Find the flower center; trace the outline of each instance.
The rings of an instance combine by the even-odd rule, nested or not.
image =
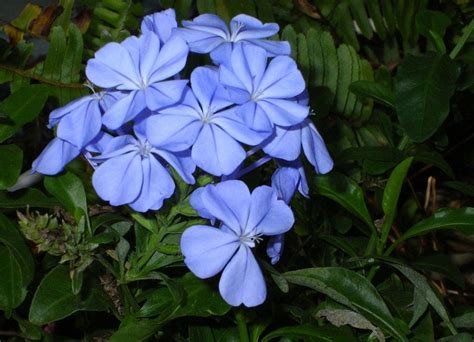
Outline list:
[[[237,22],[234,27],[233,27],[231,36],[229,40],[232,42],[234,42],[238,41],[237,37],[239,33],[245,25],[243,23],[239,22]]]
[[[207,111],[202,115],[201,121],[206,124],[207,123],[209,123],[212,117],[215,113],[214,109],[211,107],[209,107]]]
[[[152,147],[148,142],[144,142],[146,143],[140,144],[139,148],[139,152],[143,159],[144,158],[148,158],[151,152]]]
[[[239,237],[239,241],[243,244],[244,244],[251,248],[256,247],[254,246],[259,243],[264,239],[260,237],[263,234],[258,234],[252,235],[252,233],[245,235]]]

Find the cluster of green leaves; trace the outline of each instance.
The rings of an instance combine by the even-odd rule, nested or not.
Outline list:
[[[466,147],[472,142],[474,123],[470,111],[474,89],[474,11],[467,1],[385,0],[237,0],[161,0],[155,8],[145,1],[119,0],[61,0],[57,6],[44,9],[30,3],[16,18],[1,28],[9,39],[0,41],[0,186],[0,335],[7,330],[12,340],[103,339],[114,341],[168,340],[227,341],[471,341],[474,327],[473,289],[460,253],[474,252],[471,236],[474,232],[473,185],[474,153]],[[245,12],[265,22],[278,22],[282,28],[280,38],[290,42],[293,55],[307,81],[314,121],[328,144],[336,169],[326,176],[308,172],[312,200],[297,195],[291,204],[297,218],[293,231],[287,235],[282,259],[275,267],[265,262],[264,247],[258,259],[267,276],[268,298],[264,305],[255,309],[231,308],[218,296],[216,279],[200,280],[186,270],[179,247],[180,234],[189,226],[205,223],[188,204],[192,188],[178,181],[178,193],[159,211],[140,215],[125,207],[113,208],[102,203],[90,185],[91,166],[79,159],[71,163],[64,173],[35,184],[23,184],[22,174],[50,138],[44,126],[49,111],[85,94],[83,69],[87,58],[109,41],[119,41],[137,31],[141,14],[172,7],[181,21],[202,13],[216,13],[226,20]],[[269,183],[269,172],[251,175],[248,183]],[[197,185],[202,186],[213,180],[201,175]],[[37,50],[45,40],[49,44],[46,53]]]

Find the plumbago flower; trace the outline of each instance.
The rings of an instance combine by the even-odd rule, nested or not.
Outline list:
[[[256,18],[243,14],[236,16],[230,21],[230,31],[225,22],[218,16],[211,14],[203,14],[190,21],[183,21],[184,28],[178,29],[178,32],[188,43],[192,52],[204,54],[209,53],[215,64],[221,64],[226,62],[229,58],[234,47],[245,43],[261,47],[265,50],[268,56],[288,55],[292,52],[288,42],[281,42],[262,39],[270,37],[279,32],[279,26],[274,23],[264,24]]]
[[[188,80],[168,80],[180,72],[185,66],[189,50],[185,41],[177,36],[172,36],[162,45],[158,36],[150,31],[138,38],[132,36],[120,43],[109,43],[95,53],[95,57],[88,62],[86,69],[86,75],[91,82],[100,87],[126,92],[128,95],[118,101],[105,112],[102,123],[110,129],[118,129],[125,123],[133,119],[147,109],[154,110],[174,104],[180,100]]]
[[[275,125],[282,126],[292,126],[300,123],[309,115],[309,107],[296,102],[293,98],[305,90],[305,82],[301,73],[298,69],[294,60],[286,56],[278,56],[271,60],[267,67],[268,55],[264,49],[248,44],[242,44],[234,48],[228,65],[221,65],[219,70],[221,83],[227,88],[230,100],[239,105],[236,112],[248,126],[255,130],[272,132]]]
[[[268,134],[252,130],[235,113],[236,107],[228,108],[233,104],[227,97],[225,90],[219,82],[217,70],[205,67],[199,67],[194,70],[191,76],[192,91],[188,89],[181,104],[160,110],[157,115],[151,116],[147,121],[147,135],[151,144],[158,147],[164,147],[174,151],[178,151],[192,147],[192,160],[203,170],[217,176],[230,174],[246,159],[246,152],[239,142],[251,145],[259,144]]]
[[[164,166],[163,160],[172,165],[185,182],[192,185],[194,181],[193,173],[195,166],[189,155],[189,151],[178,154],[171,153],[151,146],[142,132],[142,125],[135,125],[135,137],[131,135],[123,135],[110,139],[103,149],[101,154],[90,159],[100,164],[95,171],[92,179],[93,185],[100,197],[108,201],[114,206],[128,204],[136,211],[158,210],[162,206],[164,199],[171,197],[175,189],[175,184],[169,172]]]
[[[231,180],[208,186],[199,194],[198,200],[199,204],[195,209],[199,211],[205,209],[204,215],[211,215],[222,222],[220,228],[208,226],[194,226],[188,229],[183,233],[181,241],[181,248],[186,264],[194,274],[201,278],[210,278],[223,270],[219,285],[219,290],[223,298],[230,304],[236,306],[243,304],[248,307],[260,305],[266,299],[266,288],[264,278],[256,260],[251,251],[258,243],[262,236],[272,236],[286,232],[292,227],[294,220],[291,210],[283,201],[278,199],[276,192],[269,186],[259,186],[251,193],[243,181]]]
[[[115,206],[128,205],[136,211],[160,210],[164,201],[174,194],[176,185],[169,169],[173,168],[184,183],[194,184],[194,173],[197,165],[206,173],[222,178],[220,183],[195,189],[190,198],[190,204],[202,217],[210,220],[212,226],[191,226],[183,234],[180,242],[185,264],[200,278],[208,278],[222,272],[219,287],[222,297],[231,305],[257,306],[266,299],[266,287],[262,272],[252,252],[264,237],[268,236],[267,253],[274,265],[281,258],[284,245],[284,234],[292,228],[294,217],[288,205],[296,191],[307,197],[309,190],[300,156],[302,151],[318,173],[330,172],[333,164],[322,138],[309,118],[308,98],[304,79],[290,55],[289,43],[264,39],[278,33],[278,25],[264,23],[247,15],[236,16],[227,28],[223,20],[214,15],[205,14],[183,24],[184,28],[179,28],[174,10],[168,10],[145,17],[141,25],[142,35],[132,36],[120,43],[108,43],[86,65],[87,79],[100,89],[50,113],[49,128],[56,128],[56,136],[33,163],[33,172],[51,175],[61,172],[71,160],[82,154],[94,169],[92,183],[99,197]],[[277,168],[272,177],[272,186],[258,186],[251,192],[239,178],[274,158]],[[210,53],[215,65],[197,67],[191,72],[190,84],[179,75],[186,63],[189,52]],[[246,159],[256,153],[263,154],[262,158],[248,165]]]

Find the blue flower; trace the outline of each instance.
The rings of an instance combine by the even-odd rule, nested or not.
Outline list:
[[[226,92],[219,83],[218,74],[215,70],[205,67],[198,67],[193,72],[191,76],[192,91],[188,89],[181,104],[168,107],[158,111],[158,115],[151,116],[147,121],[147,137],[152,145],[174,151],[180,151],[192,147],[192,157],[197,166],[210,173],[217,176],[230,174],[239,166],[246,157],[246,152],[239,142],[251,145],[259,144],[264,138],[268,136],[267,132],[260,133],[250,129],[239,118],[235,113],[235,107],[228,108],[232,103],[226,97]]]
[[[102,114],[119,99],[124,96],[118,92],[109,93],[101,92],[80,98],[72,102],[65,106],[55,110],[49,115],[49,129],[57,126],[57,137],[70,143],[79,149],[83,149],[88,144],[99,134],[102,126]]]
[[[211,215],[222,222],[222,226],[218,228],[207,226],[194,226],[187,229],[183,234],[181,240],[181,250],[185,258],[184,262],[197,277],[204,278],[212,277],[223,270],[219,285],[220,292],[225,301],[231,305],[236,306],[243,304],[248,307],[260,305],[266,299],[266,285],[260,268],[251,250],[261,239],[261,235],[274,236],[288,231],[294,223],[294,218],[291,210],[282,200],[278,200],[275,192],[271,187],[265,186],[258,187],[251,193],[243,181],[231,180],[208,186],[199,195],[197,210],[201,212],[205,208],[205,216]]]
[[[279,26],[274,23],[264,24],[256,18],[243,14],[235,16],[230,23],[230,31],[224,21],[218,16],[211,14],[203,14],[190,21],[183,21],[184,28],[177,29],[180,34],[188,43],[192,52],[204,54],[211,52],[210,56],[217,65],[226,62],[229,58],[234,46],[242,44],[243,42],[264,48],[269,56],[288,55],[291,53],[291,48],[288,42],[280,42],[263,39],[275,35],[279,30]]]
[[[302,163],[297,159],[296,161],[290,162],[279,161],[280,166],[274,173],[271,178],[272,186],[278,194],[278,198],[282,199],[285,203],[289,204],[297,188],[303,196],[308,197],[309,195],[309,189]],[[270,238],[267,245],[267,254],[271,259],[271,264],[276,264],[280,259],[282,255],[284,247],[284,233]]]
[[[175,187],[174,182],[163,162],[169,163],[188,184],[194,183],[193,173],[195,166],[189,155],[189,151],[174,153],[152,147],[148,142],[141,131],[142,127],[138,125],[135,129],[136,138],[131,135],[124,135],[112,138],[103,149],[101,154],[91,159],[100,164],[94,172],[92,180],[93,186],[100,197],[115,206],[128,204],[136,211],[144,212],[151,209],[158,210],[162,206],[164,199],[168,198],[174,193]]]
[[[72,144],[60,138],[56,137],[46,146],[42,152],[33,162],[32,167],[32,171],[46,175],[54,175],[62,171],[66,165],[80,154],[81,150]]]
[[[220,81],[225,86],[229,93],[230,100],[239,105],[237,112],[242,118],[246,125],[258,131],[273,131],[274,125],[285,126],[292,126],[300,123],[309,115],[309,107],[295,102],[293,98],[305,90],[305,82],[295,63],[289,56],[279,56],[271,60],[267,67],[267,55],[264,49],[248,44],[240,44],[233,49],[229,63],[220,66]]]
[[[309,162],[315,167],[315,171],[320,174],[325,174],[332,170],[333,166],[333,162],[331,158],[324,142],[321,136],[312,122],[308,118],[300,124],[289,127],[275,127],[274,135],[268,139],[263,148],[264,152],[273,157],[289,161],[293,161],[299,157],[302,149]]]
[[[95,58],[89,60],[86,69],[86,74],[90,81],[103,88],[114,89],[127,92],[127,96],[119,100],[107,110],[103,117],[103,122],[109,129],[116,129],[134,118],[146,109],[153,110],[174,104],[179,101],[188,80],[167,80],[180,72],[185,66],[189,50],[185,41],[179,37],[173,35],[165,44],[161,44],[157,34],[149,32],[138,38],[133,36],[128,38],[121,43],[109,43],[95,53]]]
[[[144,35],[149,32],[156,34],[159,39],[161,44],[163,44],[169,40],[175,28],[177,28],[176,14],[174,9],[168,9],[163,11],[152,14],[144,17],[141,24],[141,31]]]

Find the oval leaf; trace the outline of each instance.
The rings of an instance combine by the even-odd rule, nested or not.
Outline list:
[[[0,173],[0,190],[6,189],[13,185],[14,185],[20,174],[22,166],[23,156],[23,152],[20,148],[15,145],[2,145],[0,148],[0,165],[2,165],[2,170]]]
[[[432,136],[445,120],[449,112],[449,101],[455,90],[455,83],[461,72],[455,62],[445,55],[433,54],[423,56],[409,56],[405,58],[399,67],[396,78],[397,81],[395,103],[396,110],[400,123],[410,138],[416,142],[422,142]]]
[[[370,281],[358,273],[339,267],[326,267],[324,268],[314,268],[297,270],[285,273],[284,275],[289,282],[311,288],[328,296],[332,299],[360,313],[371,322],[393,336],[402,341],[407,341],[405,333],[396,323],[392,315],[381,297]]]
[[[87,206],[85,190],[81,181],[77,176],[70,172],[67,172],[58,176],[50,177],[45,177],[44,184],[46,188],[54,197],[60,201],[67,211],[73,215],[78,223],[82,216],[87,216]]]
[[[25,286],[22,272],[20,262],[17,260],[16,253],[8,247],[0,244],[0,272],[1,276],[0,287],[0,308],[6,311],[8,315],[10,314],[13,309],[20,305],[26,296],[27,291]]]
[[[372,219],[365,204],[363,191],[354,181],[341,174],[336,173],[332,173],[328,175],[320,175],[315,178],[315,186],[318,193],[335,201],[347,210],[358,217],[368,225],[371,229],[375,230]]]

